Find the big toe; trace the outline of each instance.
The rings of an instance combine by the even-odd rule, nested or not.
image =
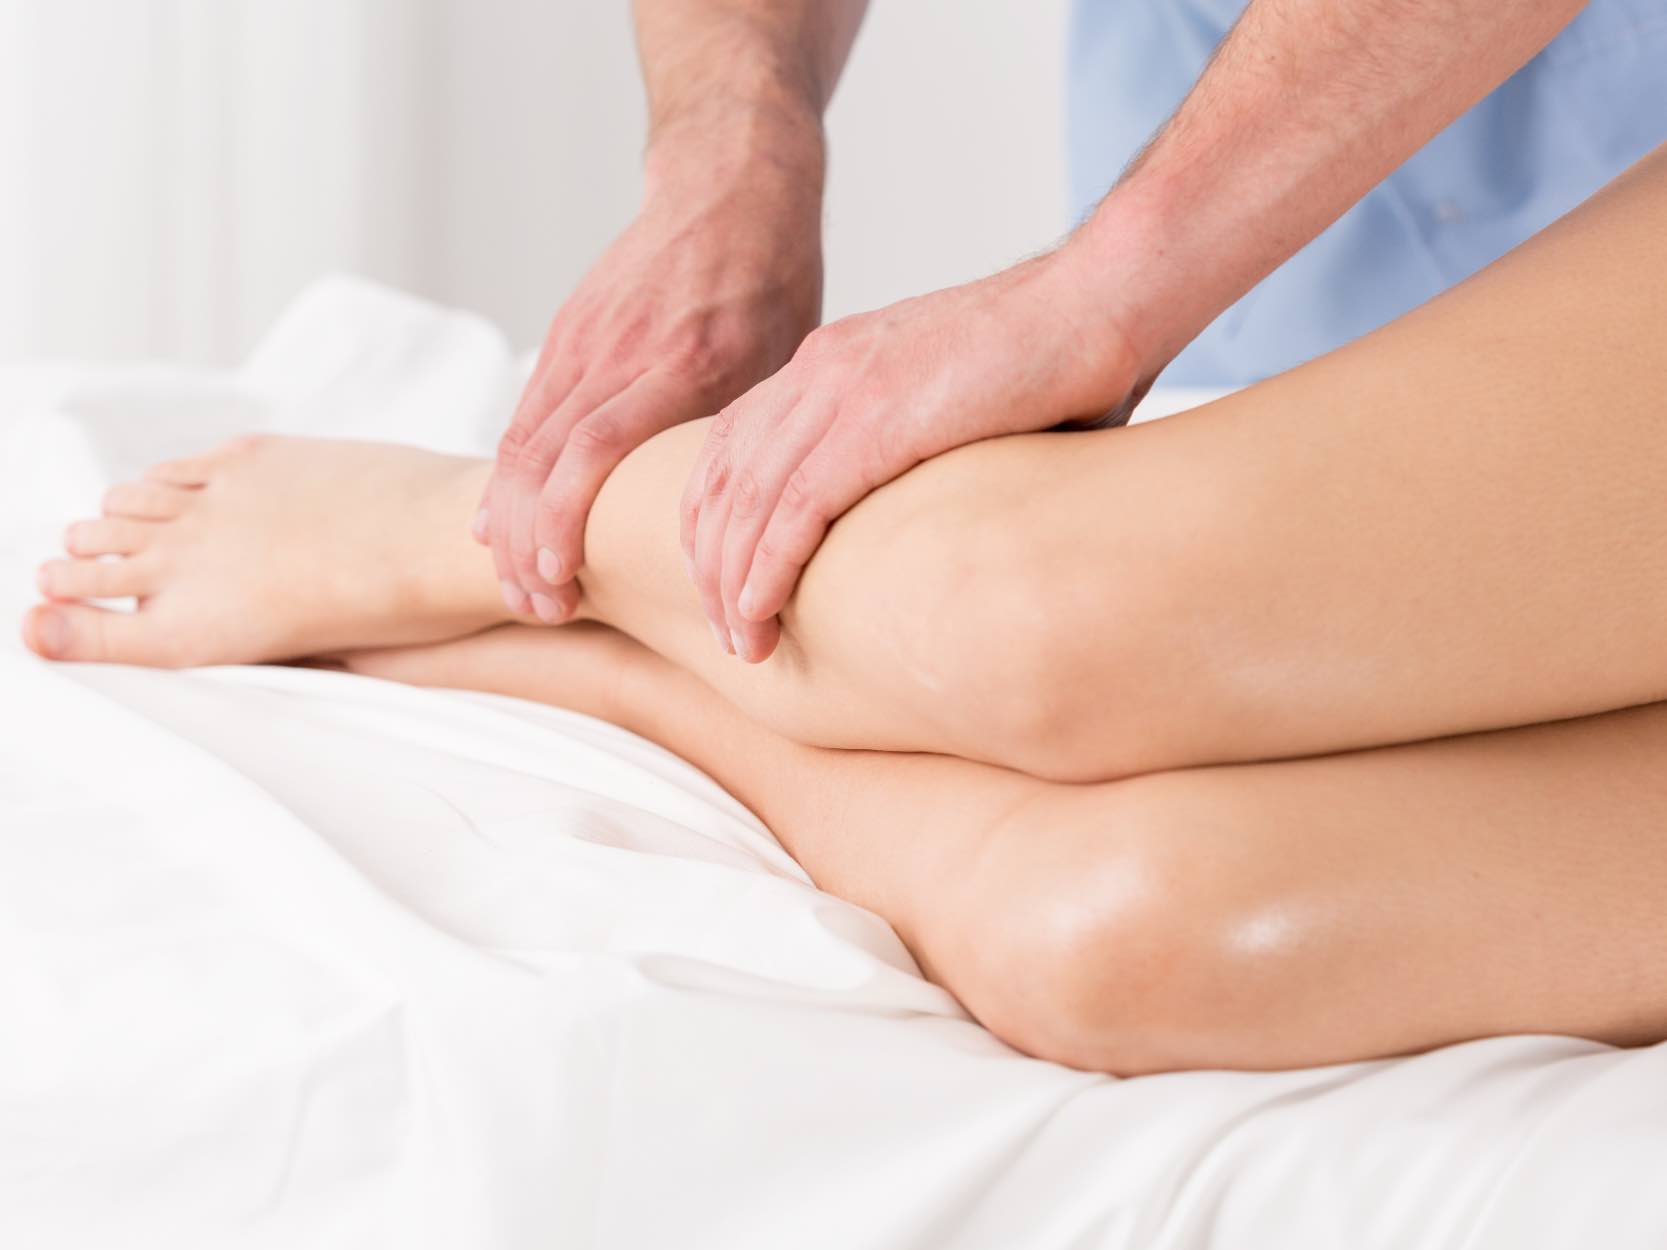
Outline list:
[[[23,635],[25,643],[41,657],[54,660],[127,663],[156,663],[157,659],[149,643],[146,623],[135,614],[109,611],[84,605],[55,603],[33,607],[24,618]]]

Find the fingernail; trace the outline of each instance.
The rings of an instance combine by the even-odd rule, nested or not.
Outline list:
[[[531,598],[531,603],[533,610],[540,620],[548,624],[554,624],[561,620],[564,614],[559,604],[552,598],[540,593],[532,593]]]
[[[757,596],[750,585],[744,587],[737,601],[737,609],[741,615],[750,619],[755,619],[755,613],[757,605]]]
[[[512,613],[523,614],[526,609],[526,602],[524,592],[513,582],[504,579],[500,584],[502,594],[505,604]]]
[[[713,622],[709,622],[713,635],[719,646],[727,653],[731,653],[731,645],[729,640],[717,624]]]
[[[476,512],[470,531],[477,540],[484,541],[487,535],[489,516],[487,509],[483,508]]]
[[[539,574],[546,582],[553,585],[558,583],[563,569],[563,562],[552,549],[545,547],[539,547],[536,563]]]
[[[37,590],[44,596],[50,596],[49,575],[47,567],[43,565],[37,568],[36,579]]]
[[[686,552],[683,557],[687,574],[692,581],[696,576],[696,567],[692,558]]]
[[[747,654],[743,638],[739,631],[731,631],[730,636],[730,640],[735,654],[743,660],[747,660]]]
[[[36,619],[36,640],[43,652],[49,656],[61,655],[67,650],[69,642],[69,632],[66,624],[58,613],[46,612],[38,615]]]

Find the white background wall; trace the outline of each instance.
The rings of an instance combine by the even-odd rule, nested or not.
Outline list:
[[[236,360],[299,287],[321,272],[346,269],[489,314],[521,345],[536,342],[551,312],[636,203],[643,116],[626,0],[0,0],[0,358],[165,356],[207,362]],[[827,215],[828,314],[837,315],[985,273],[1049,243],[1065,227],[1061,111],[1065,0],[876,0],[831,113],[832,179]]]

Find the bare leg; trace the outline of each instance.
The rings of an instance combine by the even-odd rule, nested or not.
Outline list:
[[[928,970],[999,1036],[1026,1051],[1078,1066],[1129,1073],[1188,1067],[1269,1068],[1367,1058],[1505,1032],[1565,1032],[1630,1045],[1667,1036],[1667,974],[1656,955],[1667,940],[1667,811],[1667,707],[1658,706],[1551,725],[1302,761],[1199,769],[1087,786],[1050,783],[955,758],[809,748],[754,724],[694,677],[613,631],[588,625],[557,632],[511,627],[453,643],[348,656],[352,668],[409,682],[478,688],[542,699],[619,722],[692,759],[757,811],[821,886],[885,916]]]
[[[1667,352],[1667,149],[1557,226],[1448,296],[1343,351],[1188,415],[1128,430],[994,440],[939,457],[877,493],[839,521],[787,614],[784,659],[755,670],[722,658],[688,613],[671,510],[698,430],[674,431],[629,464],[614,504],[652,498],[652,512],[605,512],[593,551],[603,616],[699,673],[754,715],[798,738],[823,744],[940,750],[1078,781],[1192,764],[1307,754],[1571,716],[1667,699]]]
[[[1581,210],[1470,283],[1358,344],[1215,405],[1134,430],[993,440],[941,456],[875,493],[837,523],[786,614],[779,656],[752,668],[722,656],[704,629],[677,550],[675,506],[701,427],[672,429],[628,458],[605,485],[588,531],[584,613],[617,626],[696,673],[757,719],[798,740],[823,745],[945,752],[1081,782],[1202,763],[1298,755],[1572,716],[1667,698],[1667,653],[1657,643],[1667,612],[1667,441],[1662,434],[1667,324],[1667,154],[1657,154]],[[118,564],[66,562],[45,574],[53,597],[138,593],[143,610],[119,628],[82,607],[37,614],[27,630],[37,648],[62,657],[183,663],[266,658],[374,637],[398,598],[357,585],[293,596],[250,554],[293,527],[294,491],[330,458],[272,442],[220,461],[207,485],[172,493],[173,521],[100,534],[97,550],[134,552]],[[454,535],[389,549],[364,578],[457,566],[450,616],[473,627],[501,617],[483,553],[470,565],[460,508]],[[434,459],[446,469],[404,470],[371,510],[353,479],[308,504],[321,520],[289,544],[308,554],[330,548],[340,516],[380,518],[421,491],[450,495],[485,466]],[[239,604],[265,588],[258,647],[241,635]]]

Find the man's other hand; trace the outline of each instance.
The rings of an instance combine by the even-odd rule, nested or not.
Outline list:
[[[643,211],[599,260],[556,315],[511,423],[500,442],[494,472],[475,523],[475,537],[490,544],[509,609],[555,624],[574,610],[587,516],[606,476],[631,450],[664,428],[717,410],[782,365],[820,317],[820,151],[808,154],[805,172],[784,161],[727,163],[704,149],[697,138],[659,144],[673,155],[651,160]]]
[[[1150,379],[1104,301],[1102,284],[1088,282],[1074,258],[1058,251],[985,279],[831,323],[807,336],[790,363],[719,413],[689,478],[681,506],[681,536],[706,613],[725,649],[753,663],[770,655],[780,635],[776,618],[831,524],[865,495],[930,457],[975,440],[1069,423],[1096,424],[1122,421]]]

